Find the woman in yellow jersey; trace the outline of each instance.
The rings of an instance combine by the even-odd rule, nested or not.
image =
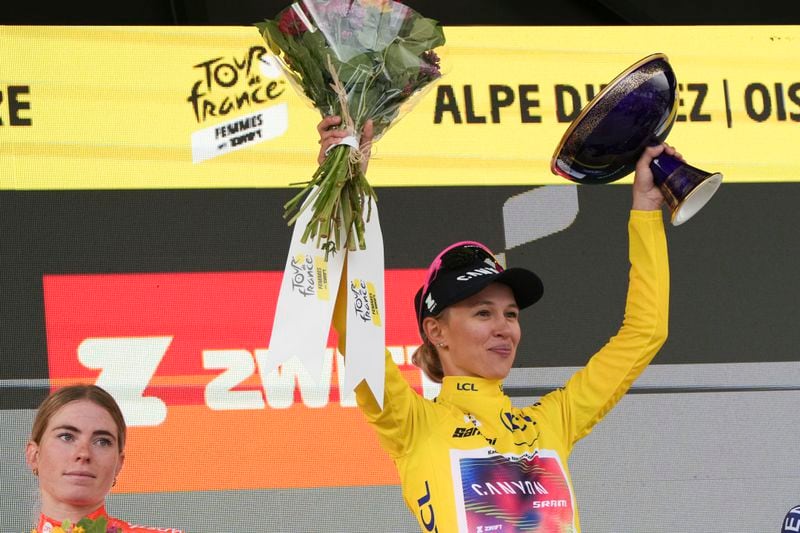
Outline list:
[[[631,268],[624,320],[618,333],[560,388],[527,407],[515,408],[503,391],[503,380],[511,369],[521,337],[519,311],[535,303],[544,294],[539,276],[523,268],[504,269],[486,247],[476,242],[455,243],[434,259],[413,302],[423,343],[413,358],[431,380],[442,383],[440,394],[432,402],[415,393],[386,353],[386,384],[383,410],[363,383],[356,390],[358,403],[398,469],[405,501],[423,531],[483,533],[493,531],[580,532],[579,517],[567,461],[574,444],[612,409],[667,339],[669,292],[669,267],[661,206],[664,200],[648,167],[651,160],[663,151],[676,155],[674,148],[661,145],[647,149],[637,162],[628,227]],[[319,124],[321,155],[341,138],[337,117],[328,117]],[[334,321],[339,332],[344,331],[339,312]],[[368,129],[362,137],[370,141]]]
[[[77,385],[60,389],[46,398],[39,407],[33,424],[31,437],[26,449],[26,460],[34,475],[38,477],[41,501],[41,512],[35,532],[42,533],[61,531],[65,521],[74,526],[83,518],[97,520],[102,517],[107,521],[107,530],[122,533],[132,531],[145,533],[153,531],[179,533],[178,529],[157,529],[134,525],[108,515],[105,509],[105,499],[113,486],[123,465],[126,425],[120,409],[113,397],[102,388],[92,385]]]

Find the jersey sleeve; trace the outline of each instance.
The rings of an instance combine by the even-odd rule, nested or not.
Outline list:
[[[401,457],[410,449],[413,443],[416,429],[422,424],[422,413],[425,409],[423,398],[413,390],[387,351],[385,355],[386,363],[386,381],[385,385],[383,409],[377,404],[369,387],[363,382],[356,387],[356,400],[367,420],[373,427],[377,433],[382,446],[393,458]]]
[[[575,442],[590,433],[593,427],[614,407],[653,358],[666,340],[668,331],[669,289],[669,271],[667,249],[662,212],[658,211],[631,211],[629,223],[629,254],[630,264],[629,283],[623,323],[616,335],[590,359],[586,366],[574,374],[563,388],[542,398],[542,407],[554,416],[553,422],[561,427],[566,445],[571,448]]]
[[[405,455],[412,445],[416,431],[419,427],[426,408],[426,401],[412,389],[393,360],[388,350],[384,353],[385,361],[385,383],[383,409],[378,405],[369,386],[363,381],[355,388],[357,404],[377,434],[381,445],[393,459]],[[337,300],[332,323],[338,335],[338,347],[341,354],[345,355],[346,337],[346,311],[344,303],[347,299],[340,294]],[[376,352],[375,357],[381,357]]]

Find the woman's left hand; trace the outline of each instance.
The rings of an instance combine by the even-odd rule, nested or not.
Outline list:
[[[636,164],[633,188],[633,210],[659,210],[664,200],[662,192],[654,182],[653,174],[650,168],[651,161],[663,152],[683,160],[682,156],[672,147],[665,143],[660,145],[648,147],[642,154]]]

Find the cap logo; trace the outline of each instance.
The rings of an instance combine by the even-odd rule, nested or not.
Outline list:
[[[433,312],[436,306],[436,303],[431,294],[428,294],[425,300],[425,303],[427,307],[429,312]]]
[[[474,278],[486,275],[497,274],[498,270],[493,267],[488,267],[486,268],[481,268],[465,272],[464,274],[460,275],[456,278],[459,281],[468,281]]]

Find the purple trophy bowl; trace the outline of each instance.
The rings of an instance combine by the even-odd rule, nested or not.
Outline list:
[[[591,184],[602,184],[615,181],[633,172],[637,161],[644,149],[665,141],[677,117],[678,103],[676,77],[665,55],[658,53],[643,58],[625,70],[600,91],[581,111],[565,132],[551,160],[552,172],[576,183]],[[652,161],[651,168],[672,212],[672,225],[682,224],[698,211],[716,191],[723,177],[718,173],[711,174],[690,166],[675,158],[663,154]]]

